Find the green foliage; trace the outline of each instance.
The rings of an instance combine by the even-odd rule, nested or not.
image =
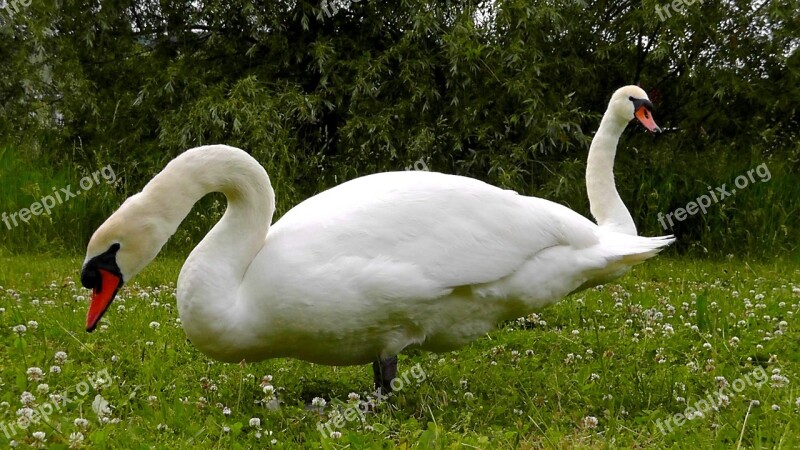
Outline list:
[[[658,0],[595,2],[510,0],[465,2],[403,1],[332,2],[336,9],[313,2],[209,2],[178,5],[142,0],[110,4],[82,1],[68,3],[36,2],[9,18],[0,11],[1,55],[11,63],[0,68],[0,131],[16,160],[38,166],[94,170],[110,163],[125,181],[106,194],[120,201],[138,190],[170,159],[191,146],[222,142],[248,150],[265,165],[277,189],[279,215],[312,194],[363,174],[407,168],[420,160],[432,170],[466,175],[527,194],[550,198],[588,215],[583,175],[587,146],[612,91],[623,84],[642,84],[657,106],[656,119],[668,132],[653,138],[634,125],[622,138],[617,163],[618,187],[643,235],[664,234],[655,216],[669,212],[766,161],[774,177],[675,226],[680,251],[769,254],[797,250],[800,152],[800,39],[797,0],[752,3],[743,0],[696,2],[662,21],[656,8],[665,6]],[[194,245],[218,216],[217,198],[202,205],[177,242],[178,248]],[[86,239],[61,238],[64,226],[38,229],[44,241],[62,240],[62,246],[79,250]],[[97,227],[96,211],[107,212],[104,198],[74,218],[81,229]],[[15,250],[29,248],[30,242],[0,232],[0,245]]]
[[[80,180],[94,172],[77,164],[58,166],[47,165],[43,159],[27,159],[6,149],[0,149],[0,214],[6,213],[0,225],[0,249],[6,242],[9,249],[34,249],[43,254],[56,254],[72,251],[80,245],[84,245],[94,230],[94,224],[99,224],[120,204],[115,189],[120,184],[110,184],[98,175],[99,183],[92,181],[90,190],[81,191]],[[21,208],[30,209],[34,203],[41,204],[46,196],[53,206],[49,215],[43,211],[38,215],[31,215],[28,221],[24,222],[19,215]],[[61,189],[66,189],[77,196],[70,198]],[[117,180],[123,177],[117,175]]]

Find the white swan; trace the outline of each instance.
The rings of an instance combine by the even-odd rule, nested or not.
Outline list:
[[[143,269],[154,257],[201,197],[211,192],[224,192],[229,204],[223,217],[188,257],[178,279],[177,298],[182,325],[190,340],[204,353],[221,361],[236,362],[289,356],[321,364],[346,365],[374,362],[376,384],[387,389],[396,369],[396,355],[411,345],[438,352],[455,349],[493,329],[498,322],[526,315],[580,289],[606,281],[649,258],[675,240],[671,236],[654,238],[637,237],[634,223],[615,189],[613,168],[617,139],[635,115],[650,131],[656,131],[645,91],[630,85],[615,92],[590,148],[587,169],[587,187],[592,211],[599,225],[559,204],[505,190],[465,177],[426,172],[399,172],[375,174],[352,180],[302,202],[270,227],[276,201],[264,167],[242,150],[220,145],[192,148],[174,159],[140,193],[131,197],[91,236],[82,272],[82,285],[94,290],[87,320],[87,331],[92,331],[122,285]]]

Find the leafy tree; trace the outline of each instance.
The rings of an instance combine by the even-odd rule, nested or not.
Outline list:
[[[18,13],[0,18],[0,56],[11,63],[0,67],[0,129],[14,152],[55,165],[93,169],[110,163],[125,180],[114,194],[116,201],[136,191],[170,159],[188,147],[210,143],[225,143],[247,149],[267,167],[279,196],[279,212],[324,189],[361,175],[423,164],[433,170],[471,176],[530,195],[547,197],[589,214],[582,174],[588,145],[612,91],[623,84],[641,84],[657,106],[656,119],[668,132],[655,138],[632,126],[621,142],[617,167],[618,186],[643,234],[665,234],[655,216],[681,206],[760,163],[768,163],[774,177],[674,227],[683,247],[725,252],[740,251],[743,242],[755,252],[765,247],[795,250],[800,232],[797,224],[800,141],[798,134],[800,15],[797,1],[706,0],[667,11],[659,0],[589,2],[557,0],[449,1],[233,1],[175,2],[146,0],[105,2],[84,0],[69,2],[35,2]],[[222,209],[211,202],[198,210],[180,243],[196,243]],[[78,247],[114,205],[108,200],[77,227],[68,245]]]

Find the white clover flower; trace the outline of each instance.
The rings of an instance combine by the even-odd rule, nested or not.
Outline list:
[[[16,414],[18,417],[18,421],[22,421],[25,422],[30,423],[30,421],[33,417],[35,413],[35,410],[29,407],[24,407],[17,410]]]
[[[77,427],[82,429],[86,429],[88,427],[89,423],[88,419],[82,418],[76,418],[73,422],[73,424]]]
[[[70,448],[79,448],[82,444],[84,440],[84,435],[80,432],[72,432],[69,436],[69,442]]]
[[[260,429],[261,427],[261,422],[260,418],[254,417],[249,420],[249,426],[253,428]]]
[[[51,372],[49,373],[53,373],[57,374],[61,373],[61,367],[57,366],[51,366],[49,370]]]
[[[360,395],[354,392],[350,392],[348,395],[348,400],[352,402],[356,402],[360,400]]]
[[[42,379],[43,375],[43,371],[38,367],[31,367],[26,370],[26,374],[28,378],[29,381],[38,381]]]
[[[68,357],[67,353],[62,351],[59,351],[55,353],[54,358],[56,364],[61,365],[62,365],[67,361]]]
[[[780,409],[781,409],[779,405],[775,404],[774,403],[771,407],[773,411],[780,411]]]
[[[34,395],[27,391],[25,391],[21,394],[20,399],[21,403],[25,406],[31,407],[34,404],[36,399]]]
[[[760,406],[760,401],[758,400],[751,400],[750,404],[752,407],[756,407]]]
[[[32,433],[32,437],[36,440],[42,443],[46,442],[46,436],[45,432],[39,431]]]
[[[232,413],[231,409],[228,407],[224,407],[222,411],[222,413],[226,416],[230,416]]]
[[[789,384],[789,379],[779,373],[776,373],[771,376],[771,386],[774,388],[781,388],[788,384]]]
[[[702,411],[697,410],[699,411],[691,411],[687,414],[686,415],[687,420],[693,420],[696,418],[701,418],[705,417]]]
[[[337,439],[341,438],[342,434],[342,433],[338,431],[334,431],[330,433],[330,437],[333,439]]]
[[[111,383],[111,379],[110,378],[107,380],[101,377],[97,378],[93,380],[89,380],[93,388],[99,391],[100,390],[106,387]]]
[[[597,427],[599,422],[597,418],[593,416],[587,416],[582,419],[582,426],[585,428],[589,429],[593,429]]]
[[[18,334],[22,335],[23,334],[27,331],[27,327],[25,325],[21,325],[21,324],[13,327],[12,330],[13,331]]]
[[[319,397],[314,397],[311,402],[312,406],[319,408],[324,408],[327,403],[323,398]]]
[[[151,321],[149,325],[151,329],[157,330],[160,327],[160,323],[155,321]]]
[[[37,386],[37,392],[41,394],[47,394],[49,391],[49,385],[45,383],[42,383]]]
[[[35,330],[38,328],[38,322],[32,320],[27,323],[28,328]]]

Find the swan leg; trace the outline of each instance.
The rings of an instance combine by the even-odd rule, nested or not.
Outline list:
[[[395,379],[397,371],[397,355],[382,359],[378,359],[373,362],[373,369],[375,389],[381,391],[381,393],[388,393],[392,391],[391,382]]]

